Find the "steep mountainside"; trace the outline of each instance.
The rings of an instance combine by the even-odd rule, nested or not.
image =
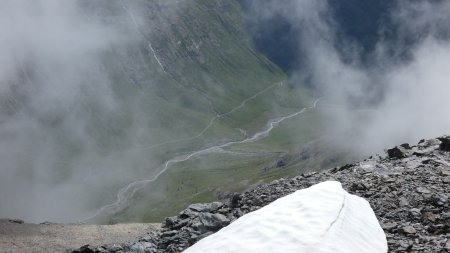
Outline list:
[[[35,23],[42,33],[49,29],[53,37],[40,36],[21,53],[11,50],[15,68],[10,77],[1,79],[7,89],[0,90],[0,136],[6,136],[3,143],[11,148],[0,150],[4,169],[0,183],[0,216],[21,218],[31,221],[73,221],[100,216],[105,217],[115,214],[113,221],[140,220],[156,220],[181,208],[196,199],[214,199],[216,193],[246,187],[264,177],[259,170],[249,169],[256,165],[261,168],[277,159],[280,154],[294,148],[288,143],[281,143],[279,148],[271,148],[273,143],[258,143],[258,139],[271,131],[280,117],[292,114],[312,105],[314,101],[303,88],[290,84],[282,71],[256,50],[245,28],[241,7],[237,1],[209,1],[205,0],[171,1],[158,0],[146,1],[92,1],[80,0],[64,14],[52,13],[55,3],[43,3],[42,10],[30,15],[32,19],[24,30]],[[300,127],[307,129],[296,137],[305,141],[295,143],[295,149],[313,138],[319,117],[313,114]],[[49,23],[45,11],[61,16],[62,21],[57,24]],[[269,131],[239,145],[231,145],[230,141],[243,141],[268,127]],[[211,152],[201,151],[228,143]],[[104,213],[101,207],[116,203]],[[193,159],[198,159],[195,166],[189,162]],[[109,218],[101,218],[101,222],[110,222]],[[18,15],[16,23],[24,22]],[[69,19],[74,12],[77,19]],[[72,6],[68,1],[63,7]],[[224,150],[232,147],[240,150]]]
[[[122,82],[145,90],[146,118],[150,119],[148,131],[157,141],[143,145],[146,153],[149,149],[144,145],[150,145],[152,160],[143,165],[146,171],[134,179],[141,180],[143,175],[145,182],[136,182],[122,187],[123,195],[109,200],[113,205],[94,213],[98,222],[116,222],[126,220],[141,220],[154,221],[181,208],[196,199],[213,199],[221,192],[242,189],[264,177],[253,166],[261,167],[277,159],[279,153],[291,148],[284,146],[280,149],[270,150],[274,143],[262,144],[258,149],[243,147],[235,151],[202,152],[208,148],[246,139],[264,129],[269,120],[290,114],[312,105],[313,101],[302,86],[293,87],[283,72],[255,49],[246,29],[241,8],[237,1],[186,1],[182,2],[150,1],[128,3],[120,2],[121,8],[126,10],[127,16],[126,22],[133,24],[141,37],[140,43],[134,48],[128,47],[116,51],[121,66],[115,66],[116,70],[123,67],[126,77],[121,74],[116,77]],[[313,116],[313,120],[303,124],[308,128],[316,124],[319,116]],[[299,133],[306,141],[315,137],[308,132]],[[193,165],[189,160],[201,159],[200,165]],[[145,68],[152,69],[148,77]],[[149,163],[156,167],[149,170]],[[133,153],[141,150],[132,148]],[[298,147],[307,142],[300,142]],[[135,99],[136,94],[129,97]]]

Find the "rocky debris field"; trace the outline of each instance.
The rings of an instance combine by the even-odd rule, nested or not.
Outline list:
[[[193,204],[174,217],[170,217],[165,220],[161,230],[147,235],[135,241],[118,246],[94,248],[88,245],[74,252],[180,252],[201,239],[215,232],[247,213],[258,209],[281,197],[300,189],[306,188],[323,181],[332,180],[339,181],[348,192],[363,197],[369,201],[385,232],[388,240],[389,252],[450,252],[450,135],[439,138],[421,141],[416,145],[403,144],[388,150],[386,157],[376,156],[357,163],[347,165],[324,172],[301,175],[293,178],[277,180],[271,183],[259,186],[241,194],[235,194],[228,201],[203,204]]]

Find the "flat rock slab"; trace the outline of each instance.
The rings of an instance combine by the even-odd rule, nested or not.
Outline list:
[[[75,249],[87,244],[94,245],[105,245],[120,244],[144,235],[151,231],[160,230],[160,224],[144,224],[140,223],[109,225],[95,225],[73,224],[35,224],[19,223],[5,219],[5,220],[0,219],[0,253],[9,252],[63,252],[67,249]]]

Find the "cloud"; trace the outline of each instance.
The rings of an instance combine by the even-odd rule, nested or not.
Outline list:
[[[146,150],[137,148],[153,142],[160,134],[152,134],[150,111],[152,104],[142,84],[151,83],[153,75],[161,70],[146,42],[151,34],[151,23],[145,31],[137,29],[139,24],[155,17],[154,10],[142,8],[141,2],[109,1],[8,0],[0,2],[0,136],[0,176],[0,216],[24,218],[28,221],[72,221],[84,217],[92,208],[113,201],[117,189],[144,174],[154,159]],[[446,95],[450,93],[446,68],[450,63],[450,47],[448,42],[450,3],[443,1],[416,2],[402,1],[389,13],[391,23],[379,26],[377,42],[373,51],[368,53],[371,59],[368,63],[362,61],[360,45],[344,36],[344,44],[338,43],[341,31],[327,1],[307,0],[255,1],[249,7],[251,21],[276,26],[275,21],[281,17],[292,26],[291,35],[298,34],[298,67],[292,74],[292,80],[312,85],[324,98],[321,102],[322,110],[330,122],[330,135],[341,136],[339,144],[359,154],[378,152],[386,146],[447,133],[450,128],[449,112],[450,106]],[[180,4],[180,1],[165,1],[165,4]]]
[[[277,25],[275,21],[271,24],[265,21],[278,17],[288,20],[299,38],[298,61],[302,62],[292,76],[294,81],[310,84],[324,97],[321,102],[323,111],[330,123],[329,133],[339,140],[339,145],[351,149],[354,154],[367,155],[382,151],[386,147],[404,142],[414,142],[421,138],[430,137],[450,133],[450,104],[445,98],[446,94],[450,94],[449,75],[445,69],[450,62],[449,24],[450,18],[450,3],[446,1],[399,1],[385,9],[388,18],[374,22],[378,26],[376,31],[367,30],[362,36],[371,36],[375,33],[377,40],[373,51],[367,52],[362,50],[365,37],[355,39],[345,35],[342,25],[350,25],[340,23],[334,18],[336,5],[347,3],[307,0],[281,1],[254,1],[249,12],[249,19],[265,25]],[[369,59],[366,63],[363,59]]]
[[[376,111],[372,120],[368,126],[363,140],[373,145],[376,150],[380,150],[384,146],[397,144],[401,142],[414,141],[423,138],[429,138],[449,133],[450,129],[450,102],[446,98],[450,91],[449,74],[446,67],[450,62],[450,43],[438,41],[432,38],[428,38],[415,49],[411,61],[401,66],[397,66],[392,70],[386,74],[386,81],[388,90],[384,99],[379,105],[375,107]]]
[[[30,1],[22,0],[0,1],[0,29],[2,33],[0,40],[0,157],[1,161],[0,194],[0,216],[19,217],[31,221],[60,221],[75,220],[88,211],[91,204],[99,200],[93,192],[128,177],[122,170],[130,159],[137,158],[124,153],[124,147],[134,141],[138,134],[138,127],[133,119],[138,118],[142,112],[137,105],[139,94],[131,101],[119,96],[117,89],[133,90],[129,83],[118,84],[112,77],[113,62],[108,62],[113,48],[119,53],[130,45],[135,45],[138,38],[136,30],[117,1],[106,3],[109,7],[100,6],[106,2],[42,0]],[[128,132],[120,131],[119,124],[129,124]],[[114,132],[118,137],[109,137],[108,132]]]

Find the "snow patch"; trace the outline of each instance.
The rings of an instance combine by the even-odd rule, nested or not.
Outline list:
[[[279,199],[272,203],[258,210],[243,216],[231,224],[212,235],[203,239],[193,246],[185,251],[186,253],[207,252],[295,252],[322,253],[328,252],[339,253],[383,253],[387,252],[387,243],[385,235],[375,215],[368,202],[362,198],[348,193],[344,190],[339,182],[327,181],[299,191]]]

